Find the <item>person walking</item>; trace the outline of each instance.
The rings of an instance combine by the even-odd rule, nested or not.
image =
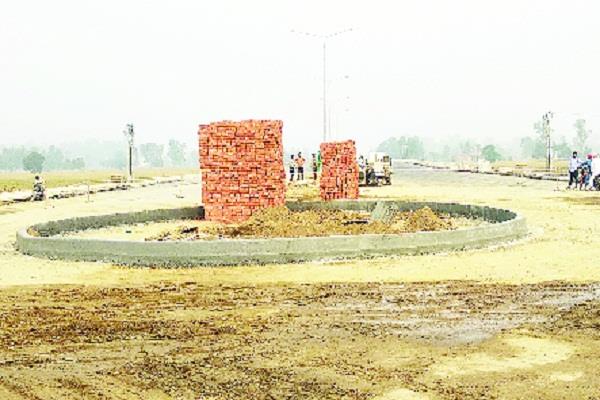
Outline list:
[[[572,157],[569,161],[568,169],[569,171],[569,184],[568,189],[575,188],[577,188],[578,180],[578,170],[580,162],[577,151],[572,152]]]
[[[296,158],[297,178],[297,180],[304,180],[304,166],[305,160],[302,156],[302,152],[299,152]]]
[[[598,153],[595,153],[592,159],[591,166],[591,177],[590,177],[592,188],[597,190],[599,189],[597,183],[596,185],[596,180],[600,174],[600,157]]]
[[[316,155],[314,152],[312,155],[311,165],[312,164],[313,175],[313,179],[316,181],[317,179],[318,167]]]
[[[317,171],[320,173],[322,169],[322,161],[321,152],[320,149],[317,153]]]
[[[593,181],[591,180],[592,172],[592,165],[593,155],[588,153],[586,161],[582,162],[580,166],[583,175],[581,178],[580,190],[582,190],[582,184],[585,190],[591,190],[590,184],[591,182],[593,187]]]
[[[290,181],[291,183],[294,179],[294,175],[296,163],[294,154],[292,154],[291,157],[289,165]]]
[[[579,190],[587,190],[589,184],[591,172],[591,155],[588,155],[588,158],[580,163],[578,168],[578,172]]]

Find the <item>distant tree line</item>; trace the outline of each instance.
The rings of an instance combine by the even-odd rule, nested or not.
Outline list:
[[[50,146],[44,150],[28,148],[21,146],[14,146],[12,147],[5,147],[0,150],[0,170],[11,171],[23,170],[38,173],[44,170],[84,170],[86,165],[83,157],[67,158],[60,149],[54,146]]]
[[[125,143],[117,141],[105,141],[90,140],[86,141],[58,146],[52,145],[47,147],[7,146],[0,148],[0,171],[26,171],[37,173],[45,171],[67,170],[100,169],[125,169],[127,161],[127,153]],[[172,139],[166,145],[155,143],[142,143],[134,148],[133,159],[134,165],[160,168],[166,166],[181,167],[198,165],[198,151],[193,149],[189,150],[185,143]]]
[[[166,150],[164,144],[150,143],[144,143],[139,146],[139,151],[145,165],[158,168],[163,167],[167,163],[171,166],[180,167],[198,164],[198,153],[196,150],[188,151],[185,143],[172,139],[167,143]]]
[[[504,158],[502,153],[494,144],[488,144],[483,147],[471,140],[456,140],[446,143],[441,146],[430,141],[426,143],[423,139],[417,136],[401,136],[399,137],[390,137],[378,145],[377,150],[388,153],[393,159],[426,159],[434,161],[455,161],[467,158],[473,160],[481,158],[492,162],[500,160]]]
[[[473,161],[482,159],[492,162],[516,159],[545,159],[547,151],[545,126],[541,120],[533,123],[533,135],[524,137],[506,146],[501,146],[496,143],[486,143],[458,137],[434,138],[422,138],[418,136],[409,136],[389,137],[377,146],[377,151],[387,152],[394,159],[424,159],[435,161],[447,162],[468,160]],[[557,136],[551,131],[551,148],[553,157],[561,159],[570,157],[572,151],[577,151],[581,154],[591,153],[592,130],[588,129],[584,119],[577,119],[574,123],[572,140],[570,144],[564,136]]]
[[[576,120],[573,126],[575,132],[571,143],[569,144],[564,136],[556,138],[551,131],[552,140],[551,145],[552,154],[557,158],[567,158],[571,156],[572,151],[577,151],[583,154],[591,152],[589,141],[592,131],[586,127],[586,121],[580,118]],[[544,159],[547,155],[547,141],[546,134],[542,120],[535,122],[533,126],[534,135],[522,138],[520,143],[521,147],[521,157],[527,159]]]
[[[386,152],[393,158],[398,159],[423,159],[425,155],[425,148],[422,139],[417,136],[402,136],[400,137],[390,137],[383,142],[377,147],[377,151]]]

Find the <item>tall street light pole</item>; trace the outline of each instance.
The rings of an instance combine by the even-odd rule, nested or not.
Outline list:
[[[544,131],[546,138],[547,154],[546,167],[549,172],[551,168],[552,151],[551,148],[551,133],[550,122],[554,115],[551,110],[542,116],[543,122]]]
[[[326,58],[326,37],[323,40],[323,106],[323,142],[326,142],[327,136],[327,89],[326,91],[327,85],[327,81]]]
[[[327,125],[328,127],[327,120],[327,40],[345,33],[352,31],[352,27],[348,29],[325,35],[320,35],[311,33],[292,30],[291,32],[315,38],[322,40],[323,60],[323,93],[322,97],[323,101],[322,108],[323,106],[323,142],[327,142]]]
[[[133,181],[133,174],[132,165],[133,157],[134,135],[134,128],[133,124],[126,124],[126,129],[122,132],[125,136],[128,143],[128,181]]]

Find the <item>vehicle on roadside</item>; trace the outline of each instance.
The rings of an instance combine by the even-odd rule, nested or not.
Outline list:
[[[381,152],[371,152],[366,159],[359,159],[359,186],[368,186],[391,185],[392,163],[391,157],[387,153]]]

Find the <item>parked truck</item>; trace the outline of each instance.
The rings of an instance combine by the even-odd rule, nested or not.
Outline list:
[[[381,152],[371,152],[366,158],[362,156],[359,159],[359,185],[364,186],[391,185],[392,166],[391,158],[387,153]]]

